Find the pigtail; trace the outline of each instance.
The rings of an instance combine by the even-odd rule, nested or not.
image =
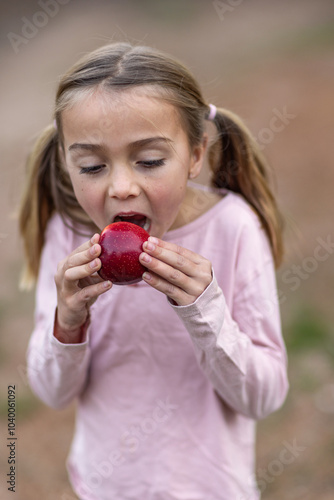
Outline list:
[[[41,254],[44,243],[44,238],[47,225],[54,211],[59,212],[67,226],[72,227],[66,218],[67,213],[71,220],[83,224],[87,224],[87,220],[75,197],[69,175],[62,166],[59,154],[59,147],[58,132],[56,126],[49,126],[41,134],[37,140],[32,151],[27,160],[27,180],[19,211],[19,227],[24,246],[25,260],[25,266],[20,283],[21,289],[30,289],[37,279]]]
[[[97,230],[95,226],[81,207],[76,199],[68,172],[64,167],[60,157],[60,132],[55,124],[46,128],[37,140],[33,149],[27,160],[27,180],[19,211],[19,227],[24,246],[25,258],[25,266],[20,283],[20,289],[30,289],[34,284],[38,276],[41,254],[44,243],[45,233],[48,222],[54,212],[59,213],[63,220],[64,224],[77,234],[87,237]]]
[[[212,186],[218,188],[226,188],[242,195],[253,208],[259,217],[270,243],[276,267],[280,265],[283,253],[282,230],[282,218],[279,212],[273,195],[269,186],[268,167],[264,158],[258,146],[247,128],[238,116],[231,112],[224,109],[218,109],[213,120],[218,132],[218,139],[211,147],[209,153],[209,162],[212,173]]]
[[[55,207],[52,194],[51,183],[51,170],[55,168],[57,144],[57,132],[54,127],[48,126],[38,139],[27,161],[27,180],[21,203],[19,214],[19,227],[21,235],[23,239],[26,262],[20,284],[21,288],[31,288],[37,278],[41,252],[44,242],[44,235],[47,223],[52,214]]]

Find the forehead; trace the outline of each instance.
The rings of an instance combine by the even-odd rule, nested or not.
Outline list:
[[[145,138],[147,134],[176,135],[181,133],[185,134],[178,109],[151,89],[143,87],[139,87],[121,91],[107,90],[99,88],[94,91],[77,96],[74,103],[62,112],[62,122],[65,142],[80,138],[94,137],[104,139],[111,136],[120,140],[126,136],[127,140]]]

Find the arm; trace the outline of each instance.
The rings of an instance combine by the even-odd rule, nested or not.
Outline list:
[[[198,361],[224,402],[236,411],[248,417],[256,419],[263,418],[280,407],[286,396],[288,385],[286,371],[286,356],[280,330],[280,321],[278,309],[268,275],[272,275],[271,269],[263,269],[263,274],[259,276],[235,298],[233,309],[233,318],[227,305],[222,291],[219,287],[215,278],[206,290],[194,304],[184,307],[173,307],[190,334]],[[272,297],[270,304],[264,298]]]
[[[68,290],[64,276],[68,268],[70,276],[84,270],[78,264],[77,259],[82,260],[85,253],[95,245],[93,236],[93,242],[87,242],[67,256],[73,238],[71,231],[65,228],[59,216],[55,216],[50,222],[47,231],[41,261],[36,293],[35,322],[35,327],[28,346],[27,357],[27,370],[29,382],[35,394],[47,404],[55,408],[63,408],[82,392],[86,382],[90,359],[89,337],[90,335],[88,306],[98,294],[106,290],[101,283],[87,283],[79,285],[79,280],[76,281],[77,289],[64,298],[64,291]],[[71,315],[68,308],[64,306],[64,299],[70,298],[75,309],[75,314]],[[73,267],[68,266],[69,259],[73,261]],[[57,274],[58,287],[55,283],[55,276]],[[69,285],[75,288],[73,279]]]
[[[239,238],[237,258],[226,265],[233,267],[233,288],[229,305],[212,271],[211,282],[205,286],[204,275],[208,276],[207,261],[199,256],[170,243],[159,241],[159,248],[149,252],[153,258],[149,264],[152,277],[148,282],[168,296],[174,309],[190,334],[198,361],[219,395],[232,409],[250,418],[258,419],[266,416],[278,408],[285,399],[288,387],[286,368],[286,354],[282,337],[274,269],[269,247],[264,235],[253,225],[244,230]],[[202,292],[190,300],[195,289],[194,280],[203,285],[198,289]],[[178,270],[171,284],[171,265]],[[180,251],[182,255],[182,268],[177,264],[180,260],[177,255]],[[182,269],[187,269],[186,278],[182,276]],[[184,258],[194,263],[184,264]],[[179,288],[175,281],[179,278]],[[201,268],[196,273],[196,266]]]
[[[75,398],[81,393],[85,385],[90,361],[90,352],[88,340],[89,335],[89,331],[86,332],[86,337],[82,343],[70,344],[61,343],[54,335],[55,313],[55,307],[53,304],[49,309],[53,314],[53,319],[51,315],[43,317],[38,311],[34,330],[28,346],[27,357],[27,373],[30,385],[35,394],[46,404],[53,408],[60,409],[66,407]]]

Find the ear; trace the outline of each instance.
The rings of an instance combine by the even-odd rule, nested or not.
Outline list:
[[[204,161],[205,154],[207,149],[208,141],[208,134],[204,132],[201,143],[195,146],[192,151],[192,159],[189,170],[188,175],[188,179],[194,179],[200,174]]]

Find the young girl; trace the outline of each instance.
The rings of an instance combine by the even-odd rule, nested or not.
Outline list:
[[[37,279],[35,326],[28,348],[28,370],[31,387],[46,404],[59,409],[77,400],[75,433],[68,461],[69,476],[75,492],[83,500],[251,500],[259,498],[254,476],[255,422],[281,407],[287,392],[286,356],[275,289],[275,268],[280,262],[282,251],[280,218],[268,184],[266,165],[247,129],[234,114],[206,103],[195,80],[183,65],[157,50],[120,43],[108,45],[83,58],[62,78],[56,95],[55,123],[43,133],[30,157],[28,182],[20,213],[20,225],[25,244],[27,263],[25,282]],[[139,259],[147,270],[139,284],[128,286],[115,286],[99,277],[100,261],[99,233],[107,224],[123,219],[144,226],[151,235]],[[209,139],[204,125],[212,120],[218,134],[207,156],[212,170],[212,189],[204,189],[190,181],[200,175]]]

